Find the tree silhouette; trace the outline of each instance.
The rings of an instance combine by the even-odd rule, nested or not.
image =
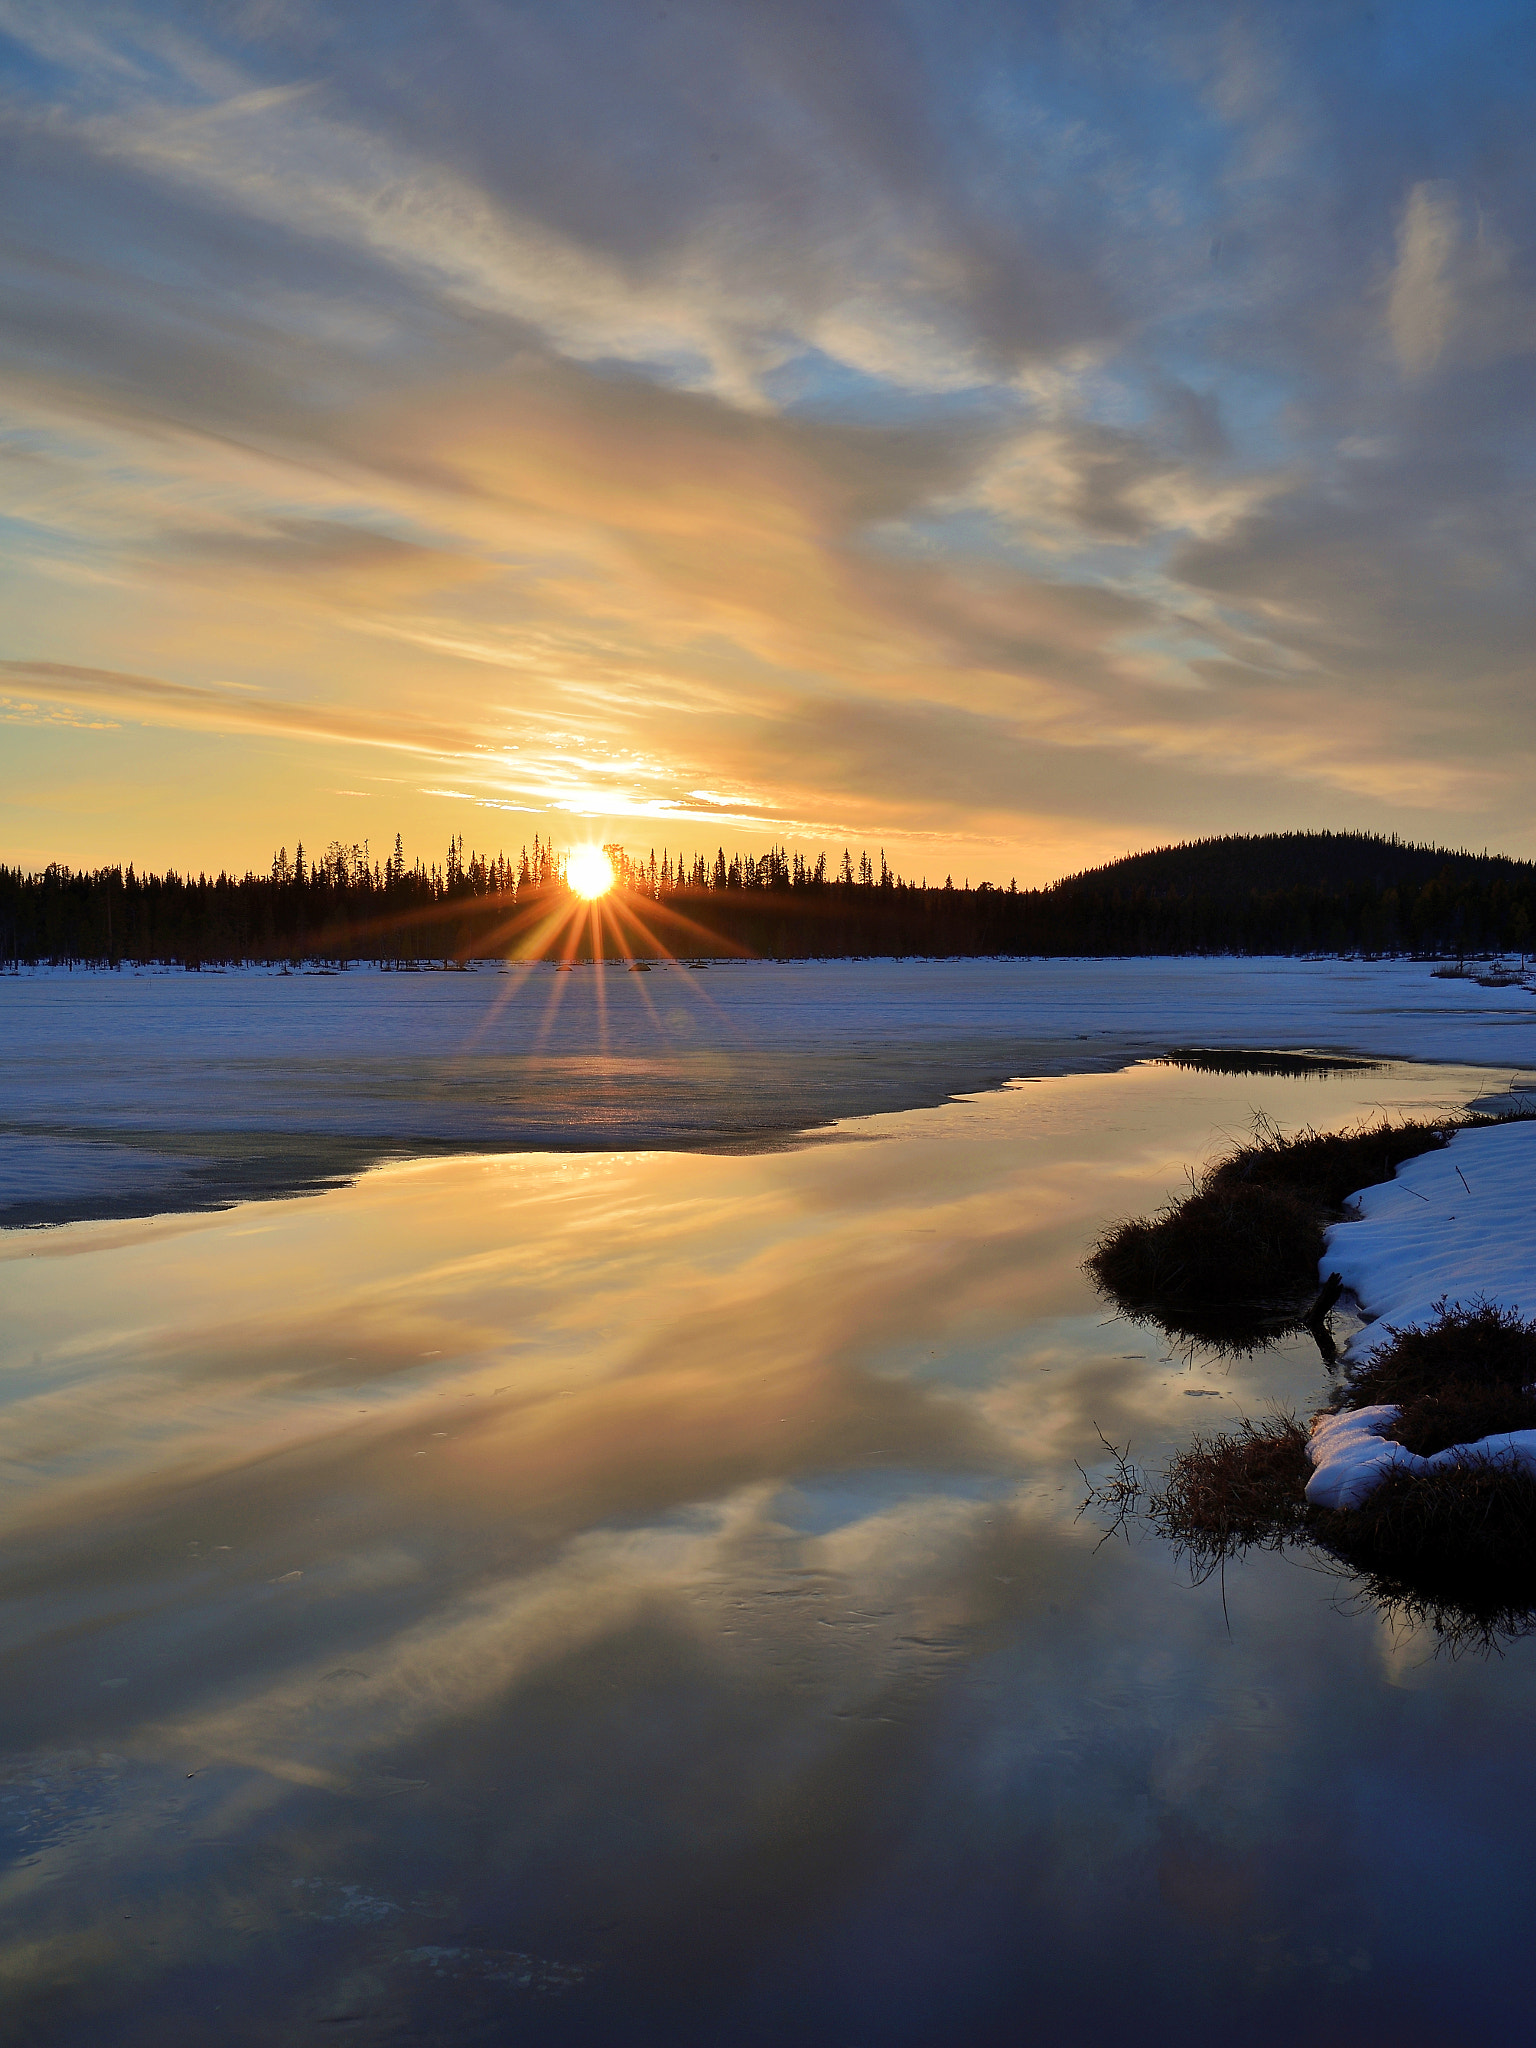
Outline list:
[[[392,966],[571,950],[571,957],[954,955],[1405,952],[1468,959],[1495,949],[1524,953],[1536,928],[1536,865],[1358,835],[1321,833],[1210,840],[1133,856],[1040,890],[910,882],[864,850],[856,866],[847,848],[832,880],[825,852],[814,861],[772,845],[759,855],[629,855],[618,842],[606,847],[616,884],[595,915],[582,906],[577,932],[560,854],[537,833],[516,859],[469,850],[456,834],[440,866],[408,861],[400,834],[382,868],[363,846],[331,841],[320,860],[279,848],[265,871],[239,875],[139,874],[131,865],[78,873],[56,863],[39,872],[0,867],[0,962],[183,962],[369,960]]]

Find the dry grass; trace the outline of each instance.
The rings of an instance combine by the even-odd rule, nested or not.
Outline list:
[[[1391,1179],[1400,1163],[1446,1145],[1453,1129],[1486,1119],[1462,1117],[1432,1122],[1406,1119],[1395,1124],[1385,1120],[1338,1134],[1303,1130],[1287,1138],[1267,1119],[1257,1120],[1252,1140],[1210,1169],[1204,1184],[1228,1190],[1255,1185],[1289,1193],[1324,1213],[1325,1220],[1338,1220],[1351,1193]]]
[[[1251,1347],[1297,1322],[1315,1297],[1326,1226],[1344,1217],[1347,1197],[1364,1187],[1389,1179],[1402,1161],[1445,1145],[1450,1129],[1475,1120],[1380,1122],[1342,1134],[1305,1130],[1289,1137],[1261,1117],[1250,1142],[1206,1170],[1187,1197],[1152,1216],[1128,1220],[1101,1234],[1085,1263],[1101,1289],[1130,1313],[1149,1317],[1175,1336],[1194,1336],[1238,1349]]]
[[[1397,1405],[1403,1410],[1391,1436],[1421,1456],[1497,1433],[1536,1428],[1536,1321],[1487,1302],[1449,1308],[1441,1301],[1438,1322],[1428,1327],[1393,1332],[1391,1341],[1353,1373],[1334,1406],[1354,1408],[1383,1402]]]
[[[1306,1433],[1294,1416],[1278,1416],[1196,1441],[1175,1457],[1147,1502],[1147,1522],[1188,1560],[1197,1583],[1253,1550],[1304,1549],[1348,1582],[1355,1597],[1409,1626],[1427,1628],[1451,1652],[1494,1651],[1536,1632],[1536,1479],[1511,1464],[1478,1459],[1425,1474],[1390,1474],[1361,1507],[1347,1511],[1311,1510],[1303,1497],[1307,1478]]]
[[[1206,1182],[1186,1199],[1156,1217],[1132,1219],[1098,1239],[1087,1263],[1095,1278],[1127,1307],[1153,1307],[1164,1314],[1196,1313],[1268,1304],[1286,1305],[1298,1295],[1297,1274],[1314,1275],[1323,1247],[1323,1227],[1311,1210],[1293,1196],[1257,1185],[1226,1190]]]
[[[1410,1451],[1427,1458],[1441,1450],[1500,1434],[1536,1429],[1536,1396],[1523,1388],[1498,1388],[1451,1380],[1436,1394],[1424,1395],[1405,1405],[1390,1435]]]
[[[1536,1319],[1525,1318],[1513,1311],[1479,1301],[1469,1308],[1447,1306],[1443,1299],[1437,1305],[1438,1321],[1424,1328],[1393,1331],[1391,1341],[1350,1375],[1342,1404],[1352,1407],[1391,1402],[1402,1406],[1442,1393],[1450,1381],[1485,1389],[1521,1389],[1536,1382]]]
[[[1129,1543],[1129,1528],[1137,1517],[1145,1486],[1144,1475],[1131,1459],[1129,1444],[1124,1451],[1104,1436],[1102,1430],[1096,1430],[1100,1444],[1108,1458],[1108,1467],[1103,1477],[1095,1481],[1081,1462],[1076,1464],[1088,1490],[1078,1510],[1077,1520],[1091,1512],[1102,1519],[1101,1543],[1118,1534]]]
[[[1149,1495],[1147,1513],[1152,1525],[1192,1561],[1199,1577],[1253,1548],[1278,1549],[1304,1534],[1308,1515],[1303,1491],[1311,1470],[1306,1454],[1307,1432],[1293,1415],[1277,1415],[1262,1421],[1243,1420],[1235,1430],[1197,1437],[1169,1463],[1158,1488]]]
[[[1307,1433],[1295,1416],[1280,1416],[1195,1440],[1173,1460],[1146,1502],[1145,1517],[1205,1578],[1247,1551],[1301,1545],[1350,1578],[1360,1595],[1414,1625],[1428,1626],[1451,1648],[1492,1648],[1536,1630],[1536,1479],[1511,1462],[1472,1458],[1427,1474],[1392,1473],[1356,1510],[1316,1511],[1306,1504]],[[1389,1180],[1403,1161],[1443,1146],[1455,1129],[1504,1120],[1471,1114],[1445,1121],[1382,1123],[1339,1134],[1304,1131],[1289,1139],[1261,1120],[1251,1142],[1208,1169],[1184,1201],[1104,1233],[1086,1263],[1101,1287],[1132,1313],[1149,1316],[1169,1332],[1247,1349],[1300,1319],[1315,1296],[1324,1229],[1355,1190]],[[1399,1332],[1338,1391],[1336,1408],[1393,1404],[1402,1410],[1393,1438],[1420,1455],[1536,1425],[1536,1320],[1486,1303],[1448,1308],[1443,1301],[1434,1326]]]
[[[1352,1570],[1368,1574],[1383,1594],[1482,1615],[1536,1608],[1536,1478],[1516,1465],[1474,1458],[1424,1474],[1391,1473],[1357,1509],[1315,1513],[1310,1531],[1315,1541]]]
[[[1174,1458],[1147,1502],[1146,1517],[1205,1577],[1252,1549],[1308,1548],[1350,1579],[1361,1596],[1413,1625],[1429,1627],[1449,1648],[1489,1650],[1536,1631],[1536,1479],[1512,1461],[1475,1457],[1426,1473],[1390,1473],[1359,1507],[1346,1511],[1311,1509],[1303,1493],[1311,1473],[1306,1432],[1296,1417],[1283,1415],[1196,1440]],[[1508,1430],[1536,1427],[1536,1321],[1487,1304],[1448,1309],[1442,1303],[1438,1322],[1428,1329],[1399,1332],[1352,1380],[1337,1405],[1350,1408],[1390,1401],[1404,1410],[1392,1437],[1422,1455]]]

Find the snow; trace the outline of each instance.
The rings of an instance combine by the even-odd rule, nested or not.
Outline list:
[[[1536,1122],[1459,1131],[1445,1148],[1405,1162],[1392,1182],[1369,1188],[1350,1198],[1361,1219],[1332,1226],[1320,1271],[1338,1271],[1372,1321],[1347,1347],[1345,1365],[1358,1364],[1388,1340],[1392,1328],[1421,1327],[1435,1321],[1438,1300],[1470,1306],[1480,1299],[1536,1315]]]
[[[1371,1320],[1342,1354],[1345,1370],[1360,1365],[1401,1329],[1429,1326],[1437,1320],[1441,1303],[1469,1308],[1481,1302],[1536,1315],[1536,1123],[1517,1123],[1458,1132],[1446,1147],[1405,1162],[1393,1181],[1366,1189],[1351,1198],[1360,1218],[1331,1227],[1319,1273],[1337,1271]],[[1472,1457],[1513,1459],[1536,1471],[1536,1430],[1496,1436],[1421,1458],[1381,1439],[1400,1413],[1392,1406],[1369,1406],[1315,1422],[1308,1449],[1315,1471],[1305,1492],[1315,1506],[1356,1507],[1392,1468],[1423,1471]]]
[[[1109,1071],[1176,1045],[1319,1050],[1522,1069],[1536,1065],[1536,999],[1524,989],[1433,977],[1425,962],[1222,958],[1067,960],[748,962],[630,974],[623,967],[513,970],[493,963],[465,972],[100,971],[47,969],[0,974],[0,1041],[5,1047],[5,1091],[0,1103],[0,1215],[8,1222],[192,1206],[228,1195],[324,1182],[386,1156],[466,1149],[625,1149],[750,1143],[851,1117],[934,1104],[1021,1077]]]
[[[1493,1461],[1518,1464],[1536,1473],[1536,1430],[1497,1434],[1469,1444],[1452,1446],[1426,1457],[1410,1452],[1400,1444],[1383,1440],[1384,1433],[1395,1425],[1402,1411],[1396,1405],[1380,1404],[1321,1418],[1314,1424],[1307,1451],[1315,1470],[1304,1491],[1310,1505],[1343,1510],[1358,1506],[1394,1468],[1420,1474],[1467,1461]]]
[[[0,1021],[17,1049],[120,1053],[124,1030],[138,1030],[155,1049],[198,1048],[215,1038],[220,1052],[244,1055],[436,1055],[459,1050],[525,1050],[537,1035],[549,1049],[637,1054],[655,1049],[657,1003],[682,1001],[704,1039],[721,1043],[783,1044],[804,1032],[810,1045],[937,1044],[985,1040],[1046,1044],[1104,1039],[1149,1050],[1172,1043],[1274,1048],[1333,1048],[1378,1056],[1493,1064],[1536,1061],[1536,997],[1521,985],[1485,989],[1470,979],[1438,978],[1423,961],[1180,957],[1076,960],[716,961],[702,974],[669,963],[642,977],[616,964],[566,974],[487,963],[464,972],[386,972],[358,965],[346,971],[32,969],[0,974]]]

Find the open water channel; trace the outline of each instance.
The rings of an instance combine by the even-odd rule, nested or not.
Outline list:
[[[1398,1064],[1331,1078],[1233,1077],[1144,1062],[861,1120],[767,1153],[521,1153],[388,1164],[337,1190],[189,1216],[84,1222],[0,1238],[4,1660],[0,1676],[1,1993],[7,2039],[57,2048],[328,2042],[783,2044],[1483,2041],[1524,2031],[1536,1882],[1536,1646],[1452,1660],[1303,1563],[1264,1556],[1198,1588],[1155,1537],[1108,1541],[1076,1512],[1103,1433],[1152,1467],[1195,1428],[1320,1397],[1325,1370],[1309,1339],[1234,1362],[1180,1354],[1099,1302],[1079,1263],[1104,1222],[1155,1205],[1262,1110],[1286,1127],[1467,1100],[1491,1081],[1478,1069]]]

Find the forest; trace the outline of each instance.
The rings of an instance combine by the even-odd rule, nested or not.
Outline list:
[[[1536,863],[1407,844],[1370,834],[1317,832],[1212,838],[1137,854],[1039,889],[912,882],[864,853],[834,866],[774,847],[757,857],[634,855],[610,844],[615,887],[591,904],[570,890],[562,857],[538,837],[514,859],[468,854],[456,838],[440,863],[408,862],[399,836],[386,860],[335,841],[317,858],[280,848],[268,871],[196,876],[112,866],[92,870],[0,868],[0,965],[172,963],[188,968],[244,963],[371,962],[401,967],[492,958],[572,959],[1091,956],[1195,954],[1407,954],[1457,959],[1497,950],[1525,954],[1536,918]]]

